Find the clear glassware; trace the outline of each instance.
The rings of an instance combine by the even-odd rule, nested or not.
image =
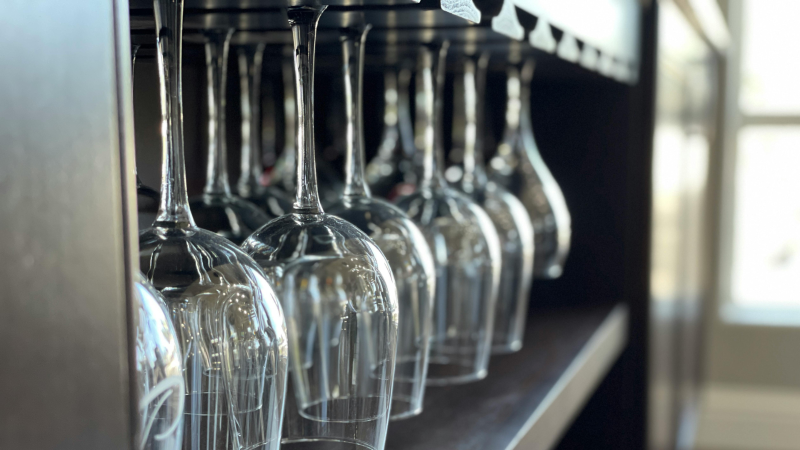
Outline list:
[[[477,202],[489,215],[498,233],[502,258],[499,292],[495,313],[492,350],[494,354],[511,353],[521,349],[527,315],[533,268],[534,246],[534,229],[527,211],[519,199],[495,182],[488,180],[483,154],[484,97],[486,72],[489,58],[488,52],[483,54],[465,57],[463,61],[463,73],[461,79],[456,79],[456,95],[463,94],[463,106],[454,108],[455,115],[464,114],[463,141],[463,174],[457,188]]]
[[[362,92],[364,45],[369,26],[362,29],[348,29],[343,31],[341,36],[344,68],[344,86],[347,124],[346,131],[346,148],[345,187],[341,201],[330,208],[329,212],[353,224],[370,237],[385,255],[393,272],[398,294],[399,310],[399,328],[391,413],[393,419],[407,418],[419,414],[422,410],[427,371],[435,277],[433,257],[423,234],[407,215],[395,206],[383,200],[373,198],[365,179]]]
[[[535,251],[534,256],[534,278],[550,279],[559,277],[563,271],[563,266],[569,252],[571,236],[571,218],[562,191],[541,157],[533,135],[530,112],[530,84],[535,66],[531,59],[524,63],[521,71],[513,64],[507,70],[507,98],[506,123],[503,138],[497,149],[496,155],[491,159],[489,167],[489,177],[507,189],[521,200],[529,214],[534,228]]]
[[[294,136],[297,132],[297,104],[295,92],[293,63],[291,59],[285,59],[282,68],[284,92],[284,106],[285,142],[284,149],[275,166],[274,177],[275,182],[287,192],[294,193],[296,184],[296,176],[295,172],[297,149],[297,144]],[[341,193],[343,189],[343,182],[339,176],[337,171],[332,168],[328,162],[323,159],[319,159],[314,162],[320,169],[317,174],[320,185],[326,187],[319,194],[320,204],[326,208],[338,202]]]
[[[137,171],[136,176],[137,200],[137,216],[139,229],[144,229],[150,226],[153,222],[157,214],[160,198],[160,194],[154,189],[148,186],[144,185],[139,177]],[[132,77],[132,87],[135,80],[134,71],[136,59],[136,55],[140,46],[134,43],[131,48],[132,64],[131,63]]]
[[[425,44],[420,48],[417,78],[417,101],[421,103],[418,107],[418,124],[425,128],[417,131],[423,138],[424,160],[424,173],[415,193],[400,199],[397,204],[419,225],[426,237],[432,251],[437,275],[428,379],[428,385],[443,385],[470,382],[486,377],[491,348],[495,306],[498,292],[501,259],[499,239],[490,219],[478,204],[465,195],[448,186],[443,177],[442,118],[444,67],[447,47],[446,43],[440,47]]]
[[[133,322],[136,330],[135,369],[136,373],[136,394],[138,414],[134,448],[138,450],[177,450],[181,448],[183,428],[185,387],[183,375],[182,355],[178,339],[165,303],[161,296],[144,278],[141,274],[137,273],[137,279],[134,284],[135,302]]]
[[[163,136],[162,194],[158,216],[153,226],[140,234],[139,260],[146,277],[162,295],[178,336],[184,367],[185,399],[183,441],[183,450],[216,450],[221,448],[275,450],[279,447],[288,358],[288,342],[282,310],[264,274],[254,261],[239,248],[225,238],[196,226],[188,204],[184,166],[181,87],[182,0],[154,0],[156,22]]]
[[[263,183],[264,168],[262,163],[261,90],[261,82],[263,58],[266,44],[260,44],[241,46],[237,48],[241,98],[241,131],[242,135],[241,154],[241,174],[237,184],[237,189],[240,197],[256,205],[264,211],[271,217],[278,217],[290,211],[292,202],[287,193],[279,187]]]
[[[256,229],[273,218],[252,203],[232,194],[228,178],[227,165],[226,123],[225,119],[227,68],[228,55],[233,29],[226,30],[209,30],[204,32],[207,75],[208,113],[208,159],[206,184],[202,194],[190,200],[190,207],[195,220],[199,227],[215,232],[239,245]]]
[[[374,195],[389,199],[412,193],[420,175],[417,162],[417,154],[414,142],[414,132],[410,112],[409,89],[411,77],[411,68],[404,67],[399,70],[389,69],[384,74],[384,127],[379,148],[376,155],[366,166],[366,180]]]
[[[264,270],[278,290],[288,320],[291,355],[290,395],[286,405],[282,449],[383,449],[389,420],[394,372],[398,319],[397,291],[389,264],[375,243],[355,226],[337,217],[323,213],[319,200],[314,154],[313,104],[314,56],[317,23],[325,7],[298,6],[287,8],[294,42],[294,67],[298,108],[296,197],[292,213],[272,221],[254,233],[242,246]]]

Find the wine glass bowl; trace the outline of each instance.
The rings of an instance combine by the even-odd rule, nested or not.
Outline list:
[[[247,192],[239,191],[239,195],[248,202],[256,206],[270,217],[278,217],[287,214],[291,211],[292,201],[288,194],[278,186],[270,185],[267,186],[259,185],[252,188]]]
[[[134,321],[136,333],[135,346],[135,367],[137,426],[134,448],[138,450],[177,450],[181,447],[183,430],[185,385],[183,375],[182,356],[177,336],[164,300],[156,290],[137,272],[134,287]]]
[[[267,279],[255,263],[234,244],[214,233],[191,226],[162,226],[158,223],[140,234],[140,262],[148,279],[164,298],[177,331],[184,360],[184,381],[186,385],[186,412],[184,448],[214,449],[219,447],[276,449],[279,441],[288,350],[288,343],[281,310]]]
[[[365,235],[351,224],[335,216],[324,214],[315,215],[291,214],[274,220],[248,238],[243,247],[256,261],[276,287],[287,315],[292,352],[291,366],[299,415],[320,422],[375,421],[386,418],[392,383],[385,382],[392,379],[398,316],[396,294],[389,265],[379,248]],[[365,359],[354,364],[357,354]]]
[[[428,361],[435,274],[432,256],[423,234],[407,215],[395,206],[371,197],[346,198],[331,208],[331,214],[341,218],[363,231],[369,232],[369,236],[386,258],[392,271],[397,288],[397,296],[399,305],[397,351],[392,399],[392,419],[398,419],[414,416],[421,412]]]
[[[248,201],[229,194],[213,193],[204,193],[190,199],[189,205],[197,224],[203,228],[215,232],[236,244],[240,244],[254,231],[271,219],[266,213]]]
[[[482,193],[476,193],[473,197],[484,209],[490,217],[499,237],[502,257],[500,282],[494,322],[492,350],[494,354],[512,353],[521,349],[528,309],[534,262],[534,231],[526,209],[518,199],[505,189],[493,182],[488,181]]]
[[[398,206],[408,214],[421,228],[431,249],[436,269],[436,286],[427,385],[440,385],[464,383],[481,379],[486,376],[490,351],[494,310],[497,295],[498,255],[499,244],[491,221],[477,205],[464,195],[448,187],[441,187],[403,197],[398,202]]]

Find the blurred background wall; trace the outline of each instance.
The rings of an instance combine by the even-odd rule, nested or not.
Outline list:
[[[716,15],[701,1],[659,1],[656,114],[654,141],[652,229],[648,441],[652,449],[695,448],[699,450],[766,449],[800,449],[800,195],[800,87],[796,80],[800,65],[793,49],[800,36],[796,21],[800,14],[800,2],[793,0],[720,0]]]

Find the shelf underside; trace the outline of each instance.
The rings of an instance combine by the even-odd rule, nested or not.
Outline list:
[[[321,44],[336,42],[340,28],[371,24],[368,51],[375,54],[388,53],[387,63],[394,62],[407,48],[422,42],[450,40],[454,50],[470,53],[485,50],[504,57],[548,53],[621,82],[636,83],[638,71],[638,51],[640,4],[637,0],[423,0],[419,2],[408,0],[325,0],[330,6],[322,17],[319,27],[319,40]],[[186,2],[184,17],[184,33],[188,42],[201,40],[200,32],[205,29],[235,28],[238,32],[233,41],[234,45],[259,42],[290,44],[285,6],[307,3],[321,3],[315,0],[191,0]],[[152,2],[147,0],[131,0],[131,25],[134,43],[153,44],[155,40]]]
[[[554,446],[616,360],[626,344],[628,320],[627,308],[622,305],[614,307],[535,311],[529,320],[523,349],[512,355],[492,357],[488,377],[480,382],[450,387],[431,387],[427,389],[424,410],[420,416],[405,421],[391,422],[386,450],[509,450],[515,448],[548,449]]]

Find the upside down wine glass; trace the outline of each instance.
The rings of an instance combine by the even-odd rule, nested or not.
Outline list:
[[[424,173],[415,193],[400,199],[397,204],[419,225],[426,237],[432,251],[437,274],[428,380],[428,385],[442,385],[474,381],[486,377],[491,347],[494,316],[500,273],[500,244],[495,229],[486,213],[470,198],[448,186],[441,171],[443,163],[442,135],[442,119],[444,72],[447,44],[440,46],[424,45],[420,48],[417,78],[417,94],[419,121],[425,128],[417,131],[423,137],[424,161]]]
[[[410,112],[409,89],[411,77],[411,69],[404,67],[399,70],[389,69],[384,74],[384,127],[379,147],[376,155],[369,163],[366,168],[366,179],[373,194],[391,200],[399,195],[410,193],[414,189],[406,189],[416,185],[418,178],[415,162],[414,132]]]
[[[490,178],[506,188],[520,199],[529,213],[534,229],[535,250],[534,255],[534,277],[548,279],[559,277],[563,271],[563,266],[569,251],[571,235],[571,218],[562,191],[541,157],[533,135],[530,111],[530,84],[534,69],[534,60],[527,60],[522,67],[521,74],[518,67],[512,64],[507,70],[507,98],[506,123],[502,141],[498,146],[496,155],[490,161]]]
[[[141,274],[137,273],[135,284],[134,322],[136,331],[135,351],[136,394],[138,415],[134,446],[135,450],[177,450],[181,448],[183,428],[185,387],[183,375],[182,355],[177,336],[169,315],[166,304],[161,296],[144,278]]]
[[[288,320],[291,360],[290,393],[286,406],[282,449],[380,450],[384,448],[389,417],[394,372],[398,318],[397,291],[389,264],[375,243],[355,226],[337,217],[324,213],[320,204],[314,157],[313,103],[314,55],[317,23],[325,7],[298,6],[287,8],[294,42],[294,67],[298,108],[296,197],[292,213],[271,221],[246,240],[243,247],[265,271],[279,293]]]
[[[456,78],[456,95],[463,93],[463,108],[454,108],[454,115],[463,112],[465,120],[463,141],[464,153],[464,173],[457,187],[483,207],[491,219],[498,233],[502,258],[499,292],[495,311],[492,350],[495,354],[515,352],[521,348],[527,314],[532,277],[534,250],[534,231],[527,211],[520,200],[496,183],[487,179],[482,149],[483,139],[485,79],[489,56],[485,54],[464,57],[462,78]]]
[[[238,193],[244,199],[254,204],[268,214],[271,218],[278,217],[289,212],[291,208],[291,201],[285,191],[273,185],[264,185],[262,181],[264,172],[262,160],[261,91],[261,82],[263,59],[265,48],[264,42],[259,44],[242,46],[237,49],[241,98],[241,132],[242,136],[241,153],[241,174],[237,184]]]
[[[233,33],[232,29],[225,30],[208,30],[204,32],[207,75],[208,113],[208,157],[206,185],[202,194],[190,200],[190,207],[197,223],[200,227],[217,233],[237,244],[239,244],[256,229],[273,218],[253,204],[232,194],[228,178],[227,165],[226,116],[225,112],[226,98],[227,64],[231,37]]]
[[[140,233],[139,262],[147,278],[165,299],[170,317],[176,329],[184,365],[183,372],[185,391],[183,450],[251,449],[276,450],[279,444],[288,355],[288,340],[282,311],[266,278],[256,263],[239,248],[225,238],[196,226],[188,204],[184,166],[181,86],[182,0],[154,0],[157,35],[163,142],[162,188],[159,213],[152,227]]]
[[[138,412],[136,419],[136,432],[134,440],[134,450],[180,450],[183,428],[184,396],[185,389],[183,377],[182,359],[177,337],[164,301],[160,294],[148,283],[137,269],[134,284],[134,306],[133,321],[136,330],[135,357],[136,408]],[[138,220],[143,228],[152,224],[156,213],[148,214],[152,208],[152,204],[158,205],[158,192],[149,188],[144,191],[148,193],[143,196],[143,186],[137,174],[136,179],[138,198]],[[139,46],[132,45],[132,81],[136,54]],[[147,223],[141,222],[151,216]],[[156,201],[152,200],[152,195],[156,195]]]
[[[395,206],[383,200],[373,198],[365,180],[362,99],[364,52],[364,43],[369,26],[362,29],[345,29],[341,35],[344,69],[344,87],[346,111],[346,149],[345,186],[343,196],[339,203],[330,208],[331,213],[353,224],[370,237],[385,255],[393,272],[398,294],[399,310],[399,328],[392,405],[392,419],[402,419],[421,413],[427,372],[435,274],[432,255],[423,234],[407,215]]]

